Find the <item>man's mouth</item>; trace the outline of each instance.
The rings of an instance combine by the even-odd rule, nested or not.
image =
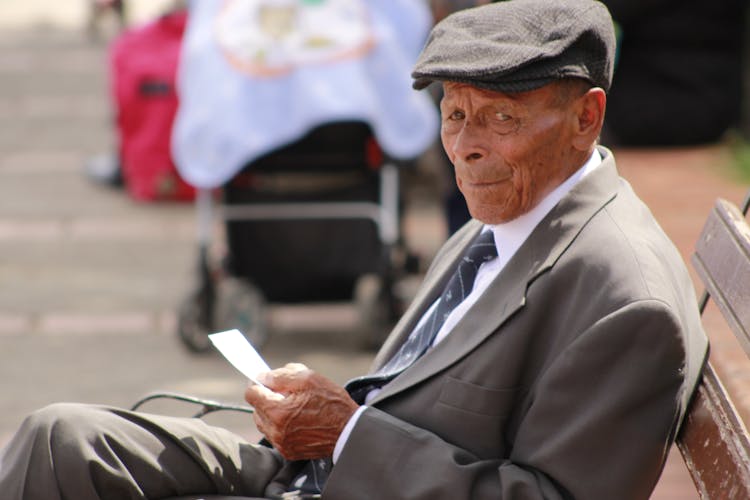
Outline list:
[[[470,186],[479,188],[492,186],[506,182],[512,178],[512,172],[508,172],[507,174],[491,180],[484,180],[470,181],[469,184]]]

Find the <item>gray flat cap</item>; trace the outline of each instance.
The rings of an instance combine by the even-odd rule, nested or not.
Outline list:
[[[608,10],[601,2],[593,0],[508,0],[453,13],[435,26],[413,70],[414,89],[422,89],[434,81],[451,81],[503,92],[521,92],[535,89],[562,78],[582,78],[608,92],[612,79],[615,45],[615,35],[612,19]]]

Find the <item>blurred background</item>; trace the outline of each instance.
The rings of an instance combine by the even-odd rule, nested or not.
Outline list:
[[[191,196],[141,199],[120,180],[105,177],[119,144],[116,103],[110,93],[112,46],[121,39],[123,26],[114,11],[106,11],[91,25],[92,5],[83,1],[4,1],[0,2],[0,445],[4,444],[27,412],[54,401],[72,400],[129,406],[144,394],[159,389],[184,392],[226,401],[241,402],[245,379],[215,353],[194,354],[177,335],[179,308],[200,283],[198,215]],[[333,300],[319,304],[269,304],[266,313],[270,335],[262,350],[271,367],[298,360],[342,382],[367,370],[373,353],[356,334],[362,320],[357,304]],[[403,234],[408,236],[409,247],[427,263],[447,235],[438,197],[434,196],[442,181],[427,168],[413,166],[403,179]],[[174,11],[179,2],[135,0],[125,3],[127,32],[138,31]],[[256,432],[245,416],[218,416],[216,420],[250,437]],[[224,226],[217,221],[212,227],[211,254],[221,256],[224,251]],[[159,46],[144,47],[141,54],[160,51]]]
[[[60,2],[53,2],[46,0],[26,0],[22,2],[7,0],[3,0],[0,4],[0,26],[4,29],[13,29],[29,27],[53,27],[61,29],[67,29],[78,30],[86,26],[91,16],[91,4],[85,0],[68,0]],[[127,12],[128,22],[136,24],[150,20],[161,14],[173,5],[174,0],[132,0],[127,2]],[[110,23],[111,19],[105,22]]]
[[[0,0],[0,447],[31,410],[55,401],[82,401],[127,406],[153,390],[177,391],[232,402],[241,401],[245,379],[212,351],[198,353],[177,334],[186,301],[201,289],[199,220],[192,194],[144,198],[130,188],[119,163],[118,114],[111,93],[111,60],[113,48],[125,32],[146,27],[180,5],[172,1],[126,0],[124,23],[112,9],[92,18],[93,5],[82,0]],[[711,140],[677,144],[613,144],[620,170],[649,205],[686,259],[717,196],[739,204],[750,183],[750,150],[747,145],[746,101],[743,97],[736,119]],[[298,360],[341,382],[366,371],[374,353],[362,338],[364,306],[355,300],[264,304],[268,335],[262,350],[271,367]],[[443,156],[433,146],[401,170],[400,232],[404,251],[395,258],[401,272],[392,292],[400,302],[407,301],[425,266],[462,215]],[[750,414],[750,371],[729,334],[710,311],[706,321],[711,330],[714,362],[731,381],[730,388],[745,418]],[[695,498],[679,457],[672,456],[654,499]],[[210,419],[254,440],[258,435],[245,415],[216,415]],[[224,224],[211,221],[209,255],[220,260],[227,250]],[[434,1],[437,15],[470,3]],[[366,318],[387,323],[380,313]],[[181,414],[187,410],[170,407],[169,412]]]

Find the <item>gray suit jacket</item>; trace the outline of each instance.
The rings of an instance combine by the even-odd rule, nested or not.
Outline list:
[[[568,498],[600,500],[648,498],[659,476],[707,352],[693,287],[680,255],[656,223],[648,209],[618,175],[612,153],[602,147],[603,164],[574,187],[544,219],[472,309],[463,318],[449,336],[386,387],[362,414],[333,470],[322,496],[326,499],[519,499]],[[483,226],[473,220],[447,242],[436,257],[415,300],[380,351],[374,364],[382,364],[396,349],[440,291],[461,251]]]

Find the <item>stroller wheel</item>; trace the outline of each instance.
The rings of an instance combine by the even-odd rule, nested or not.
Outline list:
[[[233,329],[238,329],[256,349],[260,349],[265,343],[269,335],[267,322],[266,307],[266,302],[262,293],[255,285],[244,279],[233,277],[228,277],[218,282],[216,306],[214,313],[214,317],[217,331]]]
[[[206,299],[203,293],[197,292],[187,297],[180,305],[178,310],[177,325],[177,332],[179,337],[190,351],[197,353],[203,353],[208,351],[211,347],[211,343],[207,335],[212,332],[208,323],[205,312],[207,308]]]
[[[359,336],[362,347],[369,350],[377,350],[381,345],[389,333],[394,323],[394,315],[393,298],[390,290],[385,287],[381,278],[373,273],[359,278],[356,285],[354,294],[356,304],[359,314]]]

